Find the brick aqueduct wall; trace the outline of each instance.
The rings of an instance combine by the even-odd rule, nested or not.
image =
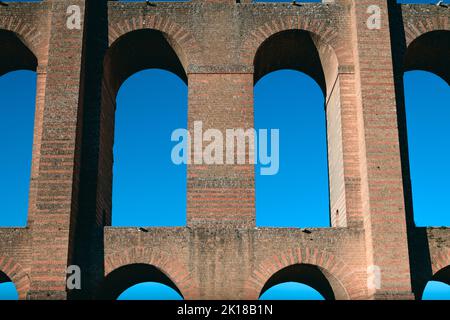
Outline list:
[[[11,280],[15,283],[21,299],[114,299],[126,287],[144,281],[158,281],[174,288],[186,299],[255,299],[271,286],[287,281],[298,281],[311,285],[329,299],[420,299],[425,283],[432,279],[450,283],[450,228],[416,228],[413,219],[403,92],[403,72],[416,69],[432,71],[450,84],[450,8],[433,5],[401,5],[389,0],[339,0],[305,4],[254,3],[250,1],[212,0],[153,4],[79,0],[46,0],[36,3],[11,3],[0,7],[0,75],[20,68],[37,71],[36,115],[28,223],[26,228],[0,228],[0,282]],[[155,67],[172,71],[188,83],[189,92],[188,113],[190,126],[198,119],[211,128],[253,128],[253,85],[265,74],[285,67],[307,73],[319,83],[326,97],[330,183],[331,229],[256,228],[254,171],[251,165],[204,166],[190,165],[188,169],[187,227],[138,229],[111,227],[112,161],[115,97],[122,82],[135,72]],[[66,291],[66,267],[75,264],[82,268],[82,290]],[[82,13],[82,30],[66,28],[68,5],[79,5]],[[377,5],[381,10],[381,27],[373,30],[367,27],[369,5]],[[381,286],[373,286],[368,279],[381,277]]]

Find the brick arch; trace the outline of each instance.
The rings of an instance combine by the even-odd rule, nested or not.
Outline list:
[[[29,291],[30,287],[30,280],[29,275],[25,271],[21,265],[15,261],[10,257],[4,256],[0,256],[0,272],[2,272],[15,284],[20,300],[25,300]]]
[[[430,72],[440,77],[450,85],[450,74],[448,66],[448,53],[450,50],[450,30],[432,30],[421,33],[410,42],[406,50],[404,58],[403,67],[404,71],[419,70]]]
[[[17,17],[13,16],[8,16],[3,19],[0,19],[0,29],[10,31],[17,35],[17,36],[33,53],[38,58],[39,47],[41,44],[42,39],[40,31],[34,26]]]
[[[121,37],[128,33],[139,30],[150,29],[159,31],[168,36],[169,40],[173,42],[172,45],[179,48],[178,49],[181,53],[179,58],[187,71],[187,68],[195,59],[201,49],[197,41],[190,31],[167,18],[156,15],[146,15],[148,16],[133,17],[128,19],[124,19],[109,26],[109,42],[110,46]]]
[[[445,283],[450,285],[450,248],[443,248],[436,251],[431,254],[431,272],[428,272],[420,274],[418,289],[417,288],[416,296],[418,299],[422,299],[426,287],[429,281],[437,281]]]
[[[335,282],[333,289],[339,287],[340,294],[336,294],[336,299],[346,300],[351,299],[361,299],[362,288],[356,283],[354,272],[348,267],[344,261],[329,253],[316,248],[302,247],[298,247],[283,252],[270,257],[261,262],[256,268],[245,285],[246,298],[251,299],[257,299],[261,291],[265,285],[273,275],[286,268],[298,264],[316,266],[322,271],[329,282]]]
[[[130,249],[110,254],[105,257],[105,277],[112,273],[115,270],[128,265],[139,264],[145,264],[153,266],[157,268],[173,282],[179,290],[185,299],[194,296],[198,286],[197,287],[190,273],[183,263],[178,260],[175,256],[159,250],[140,247]]]
[[[416,39],[425,34],[429,32],[436,31],[450,31],[450,26],[449,17],[443,16],[437,16],[432,18],[423,18],[415,19],[414,21],[410,20],[406,20],[404,23],[405,36],[406,42],[407,47]]]
[[[325,24],[323,21],[312,19],[308,17],[291,16],[270,21],[258,27],[251,31],[244,42],[242,52],[242,63],[249,65],[253,65],[253,60],[261,44],[270,37],[282,31],[297,30],[304,30],[318,36],[323,42],[331,47],[335,51],[338,61],[342,64],[345,59],[348,49],[346,49],[338,43],[338,33],[333,26]]]
[[[445,248],[440,250],[433,254],[431,258],[432,266],[432,270],[433,276],[440,271],[449,266],[450,266],[450,248]]]

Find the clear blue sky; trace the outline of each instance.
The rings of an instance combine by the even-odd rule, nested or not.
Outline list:
[[[186,167],[173,165],[169,156],[174,143],[169,140],[173,129],[187,127],[187,87],[176,75],[160,70],[147,70],[134,75],[124,83],[117,98],[113,209],[113,226],[184,226],[186,222]],[[302,73],[291,71],[279,71],[264,77],[255,85],[255,128],[280,128],[280,172],[275,176],[256,176],[257,222],[258,226],[287,227],[329,227],[325,118],[322,93],[314,81]],[[443,80],[429,73],[416,71],[405,74],[405,83],[415,218],[418,226],[450,226],[450,215],[446,201],[450,192],[450,171],[447,166],[450,161],[450,141],[448,133],[450,90]],[[0,152],[0,168],[8,168],[0,172],[0,227],[26,226],[36,78],[34,72],[18,71],[0,77]],[[263,299],[317,299],[321,297],[316,291],[301,284],[283,284],[265,292]],[[124,299],[175,299],[178,295],[167,287],[155,284],[141,284],[128,290],[120,297]],[[450,298],[450,286],[432,282],[428,288],[425,298]],[[0,299],[17,297],[13,284],[0,284]]]

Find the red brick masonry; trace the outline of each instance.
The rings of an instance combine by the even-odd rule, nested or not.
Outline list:
[[[389,0],[341,0],[295,5],[287,3],[253,3],[246,1],[217,0],[154,4],[77,0],[45,0],[38,3],[11,3],[0,7],[0,74],[23,68],[38,71],[35,129],[28,223],[27,228],[1,228],[0,236],[0,282],[10,279],[16,284],[21,299],[114,299],[124,288],[142,281],[159,281],[175,288],[187,299],[255,299],[271,286],[287,281],[300,281],[315,287],[328,299],[407,299],[420,298],[426,282],[433,279],[450,283],[450,228],[415,228],[413,220],[404,106],[403,72],[415,69],[432,71],[450,83],[450,9],[434,5],[401,5]],[[332,227],[320,229],[256,228],[254,169],[251,165],[220,166],[190,165],[188,171],[187,226],[178,228],[111,228],[112,177],[115,97],[122,83],[135,72],[154,67],[172,71],[189,85],[189,125],[202,120],[205,128],[253,128],[253,85],[265,74],[285,67],[305,72],[316,80],[326,96],[330,193]],[[82,290],[66,292],[66,266],[77,264],[82,268]],[[66,28],[68,5],[79,5],[83,27],[79,30]],[[377,29],[367,28],[369,5],[378,5],[382,25]],[[374,286],[367,280],[376,277],[373,270],[381,270],[381,286]]]

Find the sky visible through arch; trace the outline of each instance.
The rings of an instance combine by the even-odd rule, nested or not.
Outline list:
[[[174,166],[170,160],[170,151],[174,144],[170,140],[171,131],[185,126],[186,118],[187,89],[184,83],[174,75],[159,69],[137,73],[125,82],[119,93],[118,100],[115,154],[114,206],[113,219],[114,225],[173,226],[185,225],[186,195],[185,177],[187,168]],[[261,226],[288,227],[329,227],[325,119],[322,93],[314,81],[302,73],[291,71],[280,71],[268,75],[259,81],[255,88],[255,128],[280,128],[280,173],[275,176],[263,177],[257,174],[257,223]],[[416,71],[405,74],[405,86],[415,218],[418,226],[450,226],[450,215],[446,201],[450,192],[450,170],[446,167],[450,160],[450,140],[448,136],[448,122],[450,118],[450,89],[443,80],[429,73]],[[0,167],[9,169],[0,171],[0,226],[24,226],[26,222],[31,153],[35,89],[35,74],[28,71],[19,71],[0,77],[0,137],[7,137],[0,140]],[[269,290],[262,298],[273,299],[292,298],[320,299],[317,292],[303,285],[288,283]],[[163,299],[176,299],[174,293],[159,285],[144,284],[128,290],[121,298],[126,299],[158,298]],[[429,289],[428,298],[450,298],[450,287],[434,282]],[[0,284],[0,298],[15,298],[12,284]],[[431,3],[431,1],[402,1],[406,3]],[[152,150],[160,150],[157,155]]]

